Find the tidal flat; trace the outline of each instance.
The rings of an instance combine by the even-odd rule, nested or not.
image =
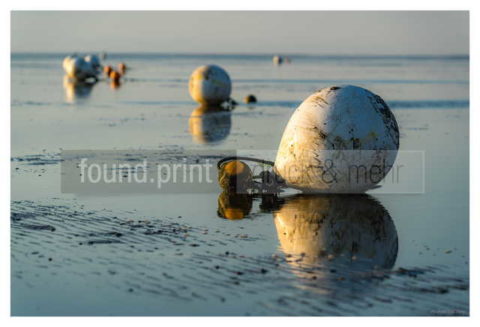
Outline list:
[[[274,67],[268,55],[189,55],[109,54],[106,63],[126,62],[130,68],[120,86],[114,89],[105,80],[86,88],[63,83],[62,54],[12,54],[11,240],[12,316],[86,315],[302,315],[327,316],[348,315],[469,315],[469,57],[387,57],[291,56],[292,63]],[[288,119],[299,104],[314,91],[329,85],[356,84],[381,95],[392,109],[400,128],[400,151],[419,151],[424,155],[423,192],[342,196],[282,194],[274,198],[232,198],[220,191],[200,193],[65,194],[61,190],[62,150],[120,150],[132,154],[142,150],[159,150],[176,154],[164,160],[180,162],[191,150],[242,151],[276,150]],[[211,119],[188,95],[188,76],[197,66],[211,63],[224,67],[232,77],[233,97],[239,102],[248,94],[255,94],[258,104],[239,104],[234,110]],[[240,219],[228,219],[225,208],[241,210]]]

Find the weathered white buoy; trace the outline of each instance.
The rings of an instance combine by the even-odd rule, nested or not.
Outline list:
[[[189,91],[192,98],[196,101],[200,103],[213,105],[221,103],[229,99],[231,92],[231,81],[229,76],[225,70],[218,66],[214,65],[208,65],[196,68],[190,77],[189,84]]]
[[[290,119],[283,134],[277,154],[274,168],[275,172],[283,178],[289,186],[308,192],[341,193],[362,193],[376,186],[389,171],[395,160],[399,146],[399,129],[393,114],[387,105],[380,97],[361,87],[347,85],[330,87],[319,90],[306,99],[296,110]]]
[[[81,81],[85,80],[89,78],[96,78],[99,71],[97,67],[97,61],[90,56],[88,61],[85,60],[85,58],[72,56],[69,56],[64,59],[63,63],[63,67],[68,77],[77,80]]]

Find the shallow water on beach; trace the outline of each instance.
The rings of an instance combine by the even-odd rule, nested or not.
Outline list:
[[[104,63],[126,62],[130,68],[120,88],[114,89],[104,80],[89,88],[80,88],[64,83],[61,61],[64,55],[12,54],[12,220],[12,315],[469,315],[469,210],[468,150],[469,94],[468,57],[337,57],[291,56],[293,63],[275,67],[268,55],[157,55],[111,54]],[[263,198],[233,199],[221,193],[82,195],[60,193],[61,169],[60,154],[62,150],[167,150],[181,154],[191,150],[275,150],[288,120],[294,109],[311,93],[324,86],[352,84],[364,87],[383,97],[392,109],[399,123],[401,150],[423,151],[425,160],[425,192],[420,194],[377,194],[369,196],[315,196],[281,195],[279,199]],[[252,106],[241,104],[220,119],[207,122],[188,95],[188,77],[197,66],[210,63],[220,65],[228,71],[233,81],[233,98],[239,102],[248,94],[255,94],[259,102]],[[224,203],[235,203],[242,208],[245,218],[234,220],[219,218]],[[331,258],[330,253],[350,254]],[[324,216],[320,223],[313,217]]]

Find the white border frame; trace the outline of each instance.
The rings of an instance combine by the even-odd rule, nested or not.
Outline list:
[[[298,324],[325,324],[346,325],[363,322],[370,326],[401,325],[412,323],[448,325],[453,324],[473,324],[478,317],[480,303],[479,280],[480,275],[478,250],[479,240],[474,233],[480,230],[479,216],[480,196],[480,172],[473,168],[480,167],[480,128],[476,128],[480,125],[478,108],[480,91],[478,86],[480,73],[479,58],[479,34],[480,2],[462,0],[450,1],[432,1],[404,0],[400,2],[391,2],[376,0],[367,0],[361,1],[347,0],[330,2],[298,0],[286,2],[272,1],[244,0],[233,3],[224,0],[178,1],[163,2],[138,0],[125,3],[110,0],[101,2],[93,0],[83,0],[79,2],[71,2],[46,0],[42,1],[17,1],[1,2],[0,24],[2,24],[1,34],[2,44],[9,44],[8,49],[1,51],[1,88],[4,96],[0,97],[3,105],[0,115],[2,145],[1,149],[2,159],[0,163],[2,185],[1,192],[1,209],[2,215],[0,231],[1,235],[0,288],[0,318],[3,326],[9,325],[20,326],[35,324],[48,324],[48,326],[62,326],[66,323],[73,326],[95,323],[122,325],[137,323],[144,325],[173,324],[196,324],[212,326],[223,326],[227,324],[234,326],[246,324],[244,319],[219,318],[160,318],[124,318],[90,318],[10,318],[10,291],[10,267],[10,194],[10,10],[186,10],[470,10],[470,136],[471,141],[470,164],[470,313],[471,318],[448,317],[444,318],[330,318],[271,318],[267,321],[262,318],[249,318],[248,324],[267,324],[284,325],[291,324],[293,319]],[[476,89],[476,93],[471,92]]]

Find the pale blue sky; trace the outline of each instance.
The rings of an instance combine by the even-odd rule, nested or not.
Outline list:
[[[15,11],[11,15],[12,52],[80,52],[97,51],[120,52],[213,53],[293,53],[316,54],[346,54],[350,55],[365,54],[469,54],[469,23],[468,12],[269,12],[23,12]]]

